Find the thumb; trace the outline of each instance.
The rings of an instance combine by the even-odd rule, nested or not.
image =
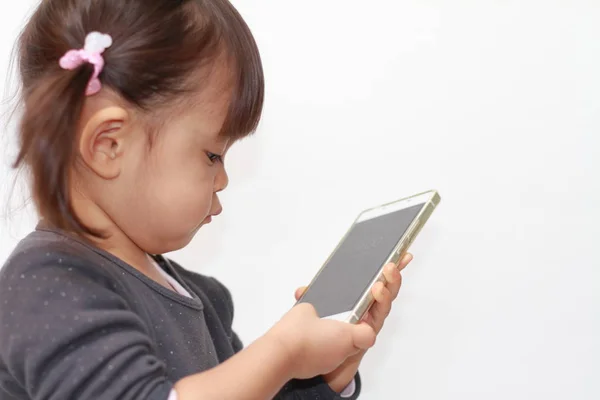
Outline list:
[[[376,334],[372,327],[368,324],[362,321],[360,324],[352,326],[353,331],[352,334],[354,345],[357,349],[364,350],[368,349],[374,345],[376,340]]]
[[[295,299],[298,300],[299,300],[302,295],[303,295],[307,288],[308,287],[304,286],[297,289],[296,288],[295,295]]]

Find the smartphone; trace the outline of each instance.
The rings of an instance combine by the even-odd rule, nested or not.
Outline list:
[[[378,281],[386,282],[383,273],[384,266],[391,262],[397,265],[441,200],[439,192],[432,190],[363,211],[357,218],[312,281],[298,303],[311,303],[321,318],[332,319],[350,323],[358,323],[373,303],[372,288]]]

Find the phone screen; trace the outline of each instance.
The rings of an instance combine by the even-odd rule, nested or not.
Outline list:
[[[421,203],[413,206],[369,219],[356,223],[331,257],[300,301],[312,304],[320,317],[327,317],[352,310],[372,281],[377,275],[386,260],[425,204]]]

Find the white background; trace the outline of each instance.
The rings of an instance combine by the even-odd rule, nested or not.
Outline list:
[[[228,161],[231,183],[223,198],[225,210],[188,248],[172,256],[189,268],[220,278],[232,291],[236,305],[236,329],[247,343],[265,331],[292,305],[294,288],[309,281],[360,209],[436,187],[444,199],[413,247],[416,259],[404,275],[404,287],[378,343],[363,363],[364,399],[600,399],[600,176],[600,3],[596,0],[445,1],[437,0],[311,0],[297,1],[239,0],[234,2],[253,29],[263,56],[267,85],[264,119],[257,135],[233,148]],[[0,17],[2,72],[19,26],[33,2],[3,2]],[[0,224],[0,260],[4,260],[14,245],[33,225],[32,215],[18,210]],[[3,195],[8,192],[8,169],[1,170]],[[4,169],[14,148],[3,149],[1,161]],[[12,204],[13,211],[21,202],[18,189]],[[4,145],[14,132],[2,133]]]

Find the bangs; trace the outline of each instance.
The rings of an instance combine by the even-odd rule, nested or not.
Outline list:
[[[207,6],[213,9],[217,29],[221,31],[219,36],[225,46],[225,50],[229,60],[233,86],[233,92],[228,112],[221,130],[220,136],[228,138],[232,141],[236,141],[253,133],[259,124],[263,108],[264,94],[264,78],[261,58],[255,41],[248,26],[234,7],[226,0],[215,0],[208,2],[202,2]]]

